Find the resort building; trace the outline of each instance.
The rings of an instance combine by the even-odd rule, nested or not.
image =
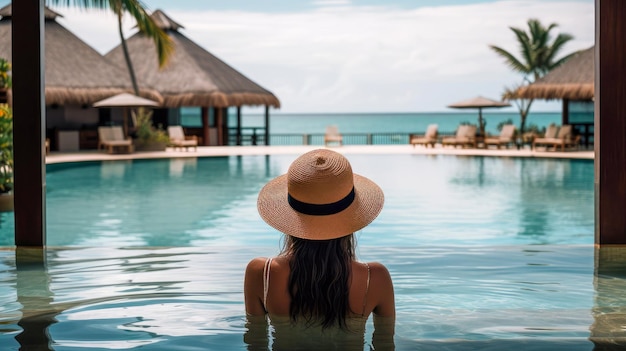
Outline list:
[[[166,67],[159,69],[154,41],[140,31],[126,40],[131,60],[135,63],[137,80],[140,86],[148,86],[156,88],[163,97],[162,109],[154,109],[154,123],[163,125],[182,124],[181,107],[185,112],[197,115],[197,122],[185,126],[185,133],[198,136],[202,145],[240,145],[244,143],[269,143],[269,107],[280,108],[280,102],[274,95],[198,45],[178,31],[184,27],[173,20],[160,10],[155,10],[152,16],[157,25],[167,33],[174,45],[174,50]],[[241,109],[243,105],[254,106],[265,106],[265,126],[243,129],[241,121]],[[126,67],[121,44],[104,56],[120,67]],[[229,125],[227,108],[237,107],[237,125]]]
[[[197,122],[184,131],[189,134],[198,136],[201,145],[234,145],[264,143],[269,142],[269,107],[280,108],[280,102],[273,94],[252,81],[184,36],[178,30],[183,27],[169,18],[161,11],[155,11],[152,16],[161,28],[165,30],[174,42],[175,50],[167,67],[159,69],[154,42],[139,32],[127,40],[140,88],[140,94],[144,97],[158,102],[162,107],[154,110],[153,123],[164,127],[181,124],[181,106],[192,113],[197,112]],[[121,93],[133,91],[120,45],[103,56],[56,21],[60,14],[45,7],[45,78],[46,136],[53,151],[74,151],[84,149],[96,149],[98,145],[98,126],[123,124],[124,112],[122,108],[94,108],[93,103]],[[8,5],[0,9],[0,57],[12,62],[12,6]],[[247,134],[241,127],[241,109],[243,105],[265,106],[265,126],[249,129]],[[237,107],[237,125],[230,126],[228,122],[228,107]]]
[[[101,125],[121,123],[123,117],[121,111],[111,111],[111,109],[97,109],[92,106],[94,102],[124,92],[131,92],[132,88],[126,72],[110,62],[99,53],[56,21],[60,14],[45,7],[45,69],[46,137],[50,142],[51,150],[72,151],[83,149],[96,149],[98,141],[97,126]],[[8,5],[0,9],[0,56],[12,63],[12,6]],[[144,87],[140,92],[144,97],[158,101],[162,101],[158,91]]]
[[[587,147],[594,144],[594,54],[595,47],[591,47],[578,53],[562,65],[556,68],[535,82],[519,89],[516,94],[522,98],[553,100],[558,99],[563,100],[562,119],[562,124],[569,124],[575,129],[575,133],[581,136],[581,144]]]

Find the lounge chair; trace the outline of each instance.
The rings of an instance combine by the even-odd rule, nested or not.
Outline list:
[[[124,137],[123,129],[119,126],[112,126],[110,127],[98,127],[98,133],[99,137],[98,150],[107,148],[106,149],[109,154],[115,153],[116,148],[125,150],[128,153],[132,153],[134,149],[132,143],[132,139]]]
[[[422,145],[434,147],[434,146],[438,139],[438,124],[432,124],[427,127],[426,133],[422,136],[423,135],[411,134],[409,136],[409,142],[414,148],[417,144]]]
[[[536,149],[537,145],[542,145],[546,147],[546,150],[549,146],[553,146],[555,151],[557,150],[560,145],[562,151],[564,151],[566,147],[577,147],[580,140],[580,136],[572,136],[572,125],[564,125],[559,128],[558,133],[555,133],[556,126],[550,125],[547,130],[545,136],[542,138],[538,138],[533,141],[533,149]]]
[[[341,146],[343,141],[342,135],[339,132],[338,127],[334,125],[326,126],[326,130],[324,138],[324,142],[325,146],[327,146],[332,143],[338,143],[339,146]]]
[[[508,147],[510,145],[515,143],[515,135],[516,127],[512,124],[505,124],[502,128],[499,136],[495,137],[489,137],[485,138],[484,143],[486,149],[491,145],[495,145],[498,149],[502,146]]]
[[[459,145],[462,147],[468,146],[472,147],[476,147],[476,133],[477,127],[472,125],[460,125],[457,129],[457,131],[454,137],[444,137],[442,140],[442,146],[451,145],[455,147]]]
[[[542,145],[544,141],[548,140],[552,140],[555,139],[558,132],[558,128],[555,124],[550,124],[546,129],[546,130],[543,137],[533,139],[532,145],[532,149],[536,149],[536,144]]]
[[[168,133],[170,141],[170,145],[176,150],[178,148],[182,149],[184,148],[187,150],[192,147],[197,151],[198,141],[197,136],[191,136],[187,137],[184,133],[182,126],[168,126]]]

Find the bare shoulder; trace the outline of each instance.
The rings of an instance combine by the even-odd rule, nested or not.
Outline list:
[[[267,258],[258,257],[251,260],[248,264],[246,268],[244,280],[244,295],[246,310],[246,314],[250,316],[261,316],[265,314],[263,303],[263,269]]]
[[[246,268],[246,274],[252,274],[263,271],[267,258],[265,257],[256,257],[249,262]]]
[[[378,262],[368,262],[368,266],[370,267],[371,277],[372,280],[376,280],[381,282],[386,281],[391,281],[391,277],[389,272],[387,268],[382,264]]]
[[[376,262],[370,262],[368,264],[370,268],[370,291],[374,306],[373,311],[376,316],[381,317],[395,317],[395,305],[394,290],[391,276],[387,268],[383,264]]]

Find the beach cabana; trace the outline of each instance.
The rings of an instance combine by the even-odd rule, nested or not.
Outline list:
[[[53,149],[72,150],[79,148],[97,148],[97,126],[110,117],[110,111],[101,111],[91,106],[95,102],[120,93],[133,91],[126,72],[110,62],[99,53],[56,21],[61,15],[45,7],[45,79],[46,127],[46,137],[50,139]],[[12,6],[8,5],[0,9],[0,56],[12,62]],[[162,96],[154,89],[142,89],[141,93],[145,97],[160,102]]]
[[[588,146],[593,143],[594,108],[593,104],[594,94],[594,47],[580,51],[562,65],[556,68],[532,84],[519,88],[515,93],[515,97],[550,100],[562,100],[563,104],[562,125],[572,124],[582,138],[582,142]]]
[[[158,90],[163,97],[162,106],[170,109],[164,111],[168,116],[159,115],[159,110],[155,111],[155,120],[164,124],[176,124],[175,118],[179,107],[201,107],[202,130],[197,131],[204,145],[228,145],[229,129],[226,113],[227,107],[237,107],[238,122],[235,136],[237,145],[241,142],[242,135],[241,124],[241,107],[245,105],[254,106],[265,106],[265,124],[264,129],[265,143],[268,143],[269,129],[269,107],[280,108],[280,103],[276,96],[195,43],[179,31],[183,26],[173,20],[160,10],[156,10],[151,16],[174,42],[174,51],[165,67],[159,70],[154,42],[150,38],[139,32],[127,39],[127,44],[131,59],[135,65],[137,79],[140,84],[153,87]],[[119,66],[125,67],[123,50],[120,44],[104,56]]]

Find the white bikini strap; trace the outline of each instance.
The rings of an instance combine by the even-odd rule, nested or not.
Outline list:
[[[267,297],[269,289],[270,271],[270,267],[272,259],[273,258],[268,258],[266,261],[263,272],[264,281],[263,298],[263,306],[267,314]]]
[[[367,300],[367,296],[369,288],[370,282],[370,268],[368,264],[366,263],[364,263],[367,268],[367,276],[366,287],[363,305],[362,314],[360,315],[364,316],[365,315],[365,311]]]

